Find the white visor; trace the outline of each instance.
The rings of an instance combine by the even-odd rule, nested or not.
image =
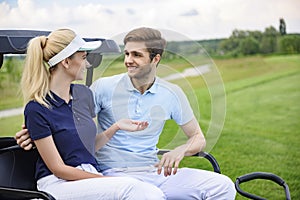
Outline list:
[[[73,54],[78,51],[91,51],[96,49],[100,47],[102,42],[101,41],[97,41],[85,42],[81,37],[77,36],[70,42],[70,44],[69,45],[57,54],[51,58],[48,62],[48,63],[50,67],[54,66],[58,63],[67,58]]]

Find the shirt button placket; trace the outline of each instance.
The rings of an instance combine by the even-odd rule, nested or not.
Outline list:
[[[136,110],[136,114],[139,115],[140,115],[141,111],[141,104],[142,100],[140,95],[137,99]]]

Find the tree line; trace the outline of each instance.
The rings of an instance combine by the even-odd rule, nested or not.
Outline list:
[[[229,38],[197,41],[197,43],[201,45],[209,55],[214,56],[234,57],[250,55],[259,54],[295,54],[300,53],[300,34],[286,34],[286,25],[284,19],[280,19],[280,24],[278,30],[272,26],[267,27],[263,32],[261,31],[239,30],[237,29],[233,30]],[[193,43],[190,41],[186,41],[182,42],[169,42],[167,48],[171,52],[174,54],[176,54],[181,51],[187,52],[192,54],[194,53],[198,53],[199,49],[199,46],[189,45]],[[166,58],[171,58],[175,56],[172,53],[167,53]]]
[[[272,26],[266,28],[264,32],[254,31],[234,30],[229,38],[224,40],[220,42],[219,46],[218,53],[222,55],[236,56],[241,55],[264,54],[278,53],[285,54],[289,54],[300,53],[300,34],[283,34],[283,35]]]

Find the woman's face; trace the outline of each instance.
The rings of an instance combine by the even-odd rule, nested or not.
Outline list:
[[[70,67],[68,71],[70,76],[75,80],[83,80],[84,78],[84,74],[86,70],[86,68],[90,66],[90,65],[87,60],[87,54],[85,51],[81,51],[73,54],[69,59],[69,65]]]

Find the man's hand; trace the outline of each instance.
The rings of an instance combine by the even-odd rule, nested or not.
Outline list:
[[[177,172],[177,170],[179,166],[180,161],[183,159],[184,155],[184,150],[183,152],[181,148],[177,148],[165,154],[164,153],[160,161],[156,166],[158,168],[157,173],[160,174],[161,174],[162,171],[162,167],[164,167],[164,176],[169,176],[173,174],[174,176]],[[173,168],[173,172],[172,174],[172,170]]]
[[[31,138],[30,138],[28,130],[25,127],[25,125],[22,125],[22,130],[21,130],[18,132],[16,134],[14,138],[16,139],[18,145],[25,150],[29,150],[33,148],[33,146]]]

